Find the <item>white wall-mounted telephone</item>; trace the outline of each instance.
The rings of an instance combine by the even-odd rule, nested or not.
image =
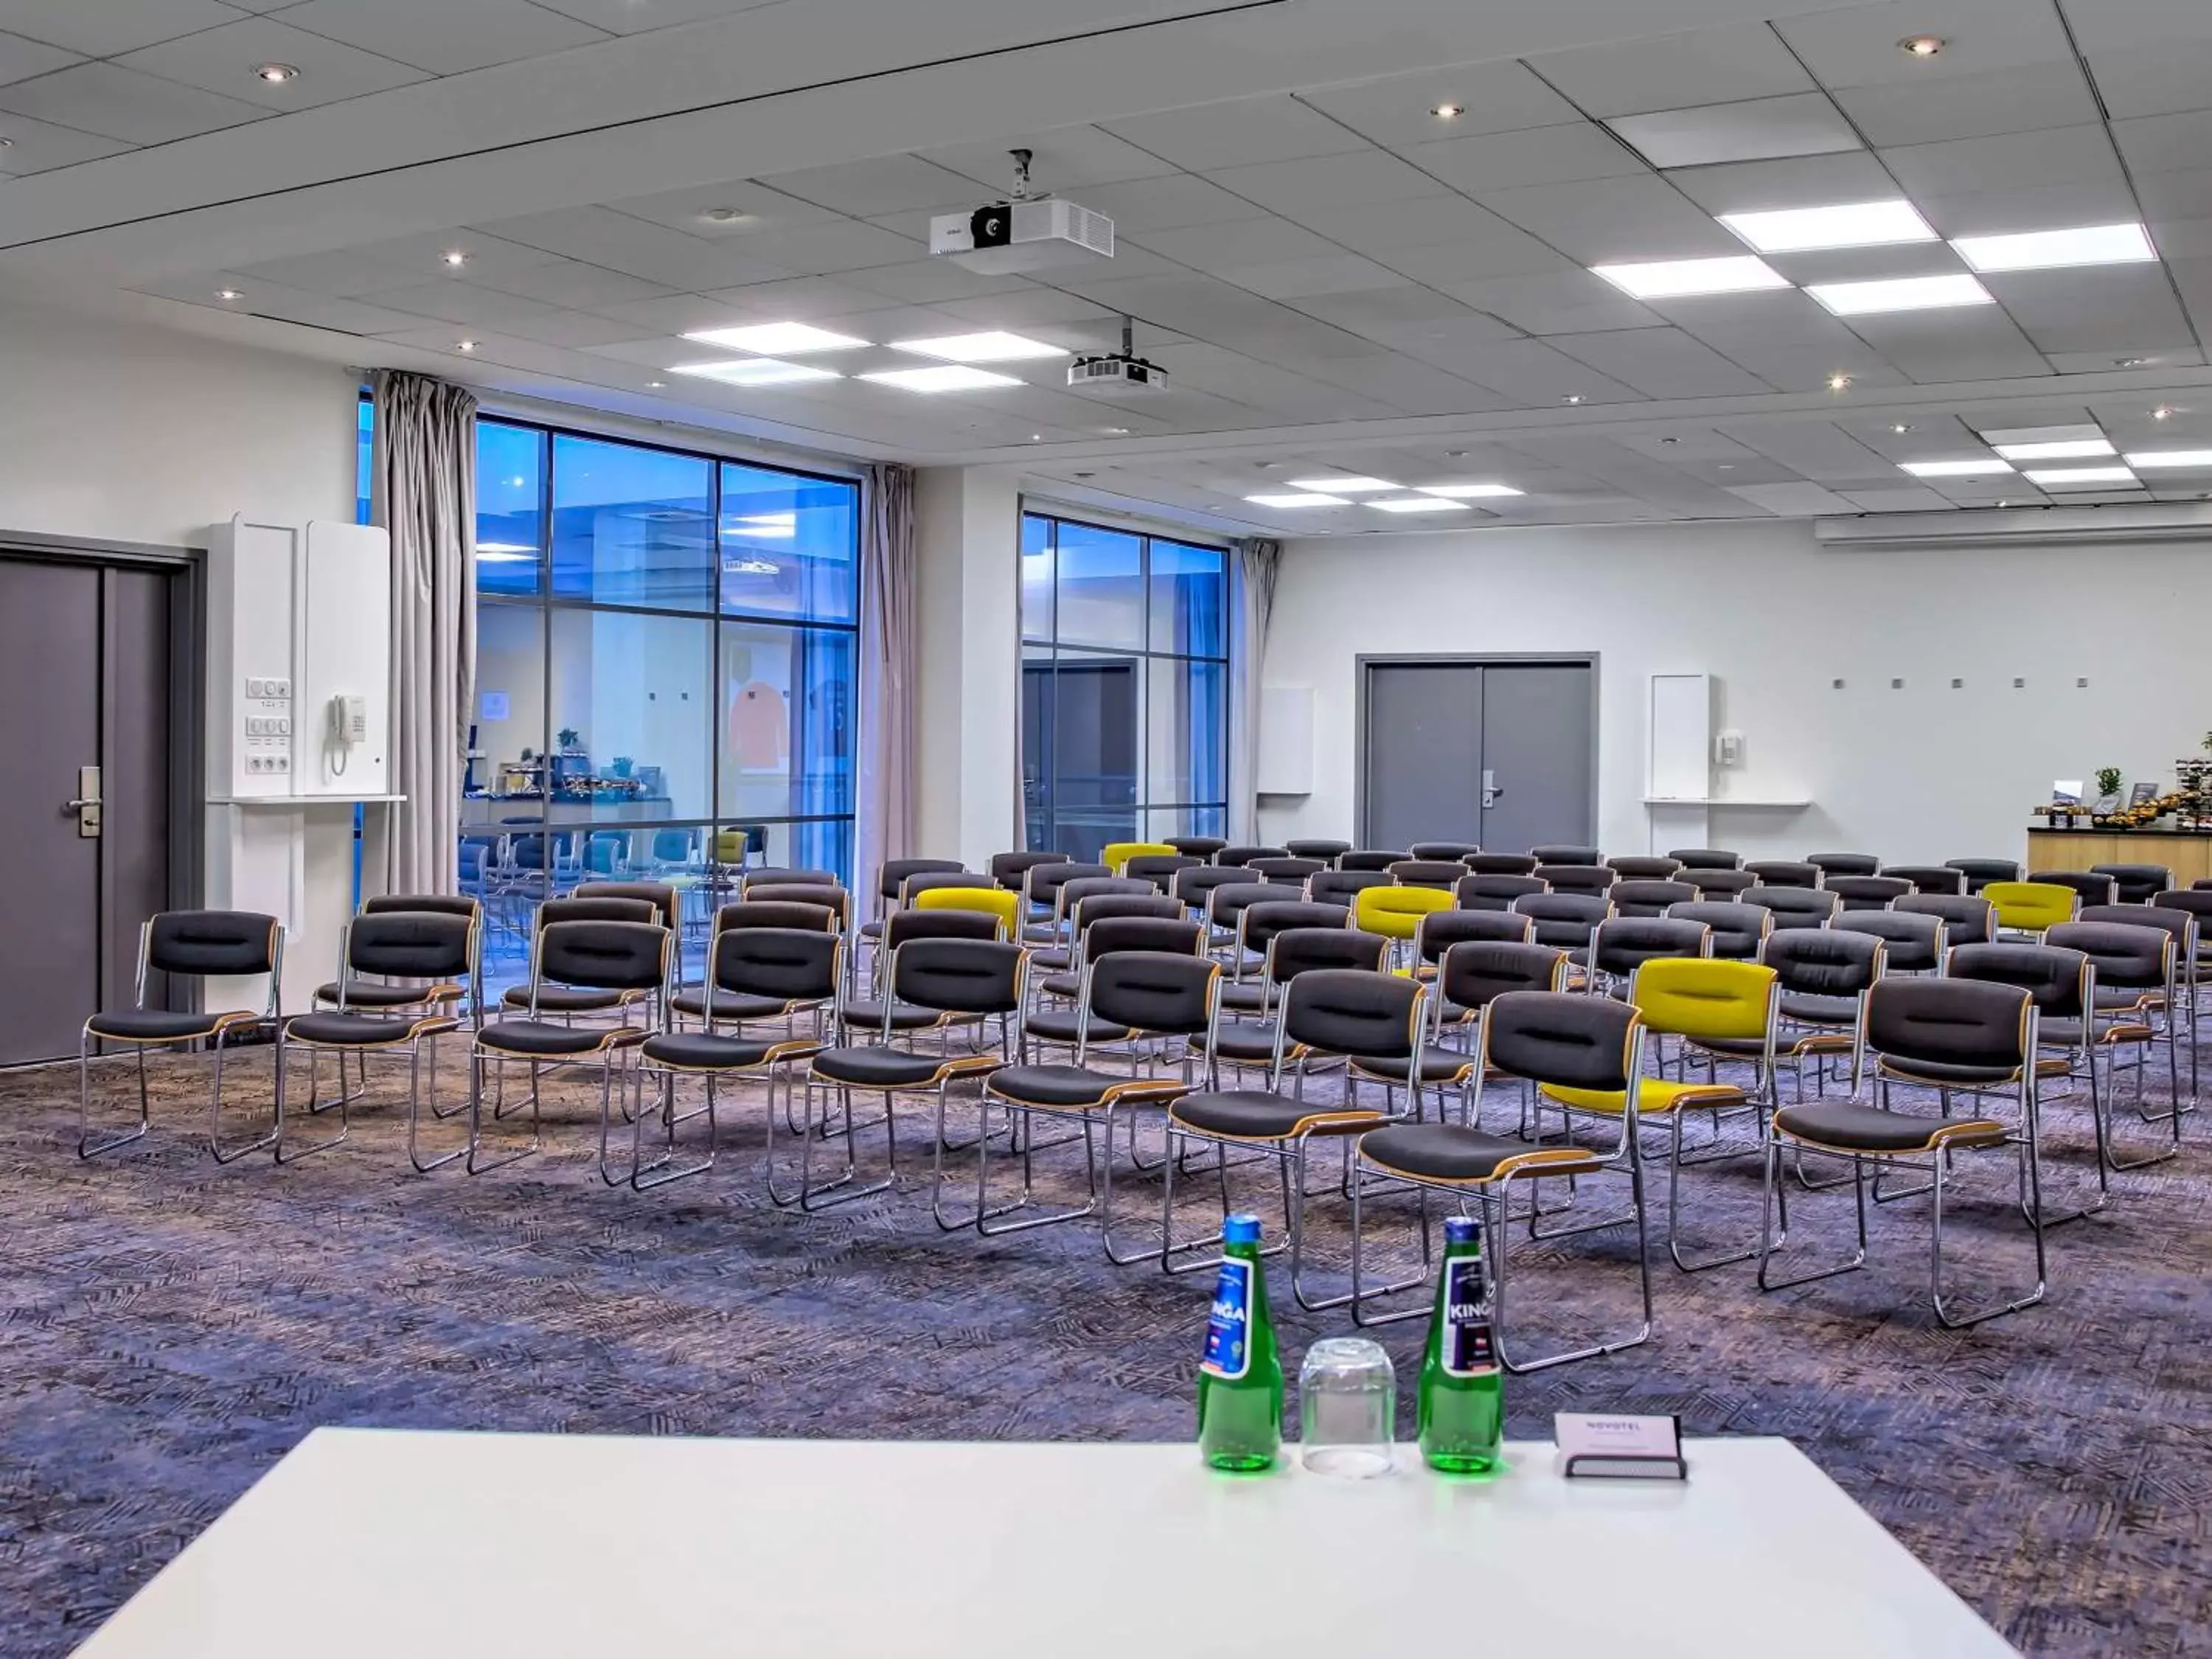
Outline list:
[[[366,698],[354,695],[337,695],[328,700],[326,748],[330,752],[330,769],[333,775],[343,775],[347,757],[353,746],[366,740],[368,733]]]

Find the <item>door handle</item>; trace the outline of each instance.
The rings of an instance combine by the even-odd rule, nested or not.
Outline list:
[[[101,769],[96,765],[79,769],[78,796],[64,803],[64,811],[76,813],[80,838],[97,838],[101,834],[103,808]]]
[[[1494,805],[1504,792],[1497,782],[1495,770],[1486,769],[1482,771],[1482,804],[1486,808]]]

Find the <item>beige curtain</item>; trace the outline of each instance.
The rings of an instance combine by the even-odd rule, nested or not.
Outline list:
[[[456,890],[459,804],[475,666],[475,395],[456,386],[407,372],[380,371],[374,376],[373,517],[390,534],[392,572],[392,790],[405,799],[392,808],[386,854],[386,891],[444,894]]]
[[[1233,549],[1231,562],[1231,612],[1230,788],[1227,836],[1233,843],[1250,845],[1261,842],[1257,830],[1256,750],[1266,644],[1282,551],[1280,541],[1250,538]]]
[[[881,465],[868,468],[861,550],[861,612],[854,886],[872,891],[884,861],[914,855],[916,805],[915,793],[915,696],[914,471],[904,465]]]

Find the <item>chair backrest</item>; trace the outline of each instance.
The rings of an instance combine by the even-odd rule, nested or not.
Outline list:
[[[1606,860],[1620,881],[1669,880],[1681,867],[1680,862],[1670,857],[1658,856],[1615,855]]]
[[[476,957],[477,924],[475,915],[418,911],[363,912],[348,924],[343,950],[347,974],[370,974],[405,980],[451,980],[471,975]]]
[[[2021,882],[1990,881],[1982,889],[1981,896],[1994,908],[1997,928],[2035,933],[2058,922],[2072,920],[2082,900],[2078,890],[2070,884],[2057,882]],[[2092,902],[2110,902],[2110,878],[2100,878],[2104,890],[2101,896]]]
[[[1819,870],[1824,877],[1845,876],[1869,876],[1879,873],[1881,868],[1880,859],[1873,854],[1860,853],[1815,853],[1806,855],[1804,861]]]
[[[1085,1005],[1099,1019],[1128,1028],[1133,1035],[1195,1036],[1206,1033],[1211,1026],[1221,969],[1218,963],[1188,952],[1129,949],[1087,958],[1082,994]],[[1082,1034],[1087,1046],[1088,1030]]]
[[[1379,935],[1352,928],[1324,927],[1289,927],[1273,933],[1267,940],[1263,975],[1269,983],[1282,985],[1304,973],[1322,970],[1381,972],[1389,948],[1389,941]]]
[[[1205,929],[1201,923],[1186,919],[1140,915],[1119,915],[1097,918],[1082,929],[1080,939],[1083,960],[1087,964],[1121,951],[1133,951],[1196,956],[1203,953]]]
[[[992,883],[1012,891],[1023,891],[1029,872],[1034,869],[1066,861],[1066,854],[1052,849],[1024,850],[1003,852],[992,855],[987,867]],[[1160,848],[1161,852],[1173,849]]]
[[[1748,1039],[1765,1036],[1772,1027],[1778,995],[1778,975],[1773,969],[1757,963],[1663,957],[1650,960],[1637,970],[1629,989],[1629,1000],[1641,1013],[1648,1030],[1694,1039]]]
[[[1595,847],[1575,844],[1546,844],[1531,847],[1528,853],[1537,860],[1539,866],[1548,864],[1581,866],[1601,865],[1605,861],[1601,850]]]
[[[1710,929],[1709,954],[1716,959],[1755,960],[1773,927],[1773,912],[1762,907],[1722,901],[1703,901],[1670,906],[1667,913],[1668,918],[1701,922]]]
[[[1011,941],[922,938],[903,944],[892,952],[887,977],[891,1000],[945,1013],[983,1015],[1012,1013],[1021,1005],[1025,951]]]
[[[1844,911],[1886,909],[1895,900],[1916,891],[1912,881],[1892,875],[1846,873],[1831,873],[1825,878],[1825,890],[1838,896]]]
[[[805,903],[830,909],[836,918],[840,929],[848,926],[852,916],[852,897],[847,889],[834,884],[775,882],[746,882],[741,890],[743,897],[762,901]]]
[[[672,930],[680,930],[682,921],[681,898],[678,890],[670,884],[651,882],[610,881],[580,884],[573,891],[575,897],[619,897],[644,899],[654,905],[659,921]]]
[[[2008,983],[1948,977],[1902,977],[1886,975],[1868,992],[1865,1020],[1867,1047],[1889,1060],[2021,1070],[2034,1060],[2034,1000],[2026,988]]]
[[[629,836],[626,832],[597,831],[589,836],[583,849],[582,863],[585,870],[610,877],[617,876],[627,866],[629,852]]]
[[[1380,872],[1348,872],[1326,868],[1309,878],[1305,888],[1307,898],[1316,901],[1352,905],[1355,894],[1365,888],[1394,884],[1388,873]]]
[[[1005,924],[1000,915],[988,911],[942,908],[908,908],[893,912],[884,919],[882,948],[890,950],[914,939],[947,938],[994,940],[1001,938]]]
[[[723,830],[714,832],[712,843],[714,861],[721,865],[743,866],[748,855],[750,848],[750,836],[744,830]]]
[[[714,919],[714,932],[719,933],[738,929],[765,927],[832,933],[838,931],[838,914],[830,906],[779,900],[741,900],[720,907]]]
[[[1668,854],[1686,869],[1740,869],[1743,862],[1741,854],[1731,850],[1700,848],[1670,849]]]
[[[664,926],[659,910],[651,901],[630,896],[586,896],[547,899],[537,907],[532,926],[538,931],[550,925],[574,921],[615,921],[647,923]]]
[[[2140,990],[2163,988],[2172,981],[2176,959],[2176,944],[2173,935],[2164,928],[2132,922],[2081,921],[2057,925],[2045,933],[2044,942],[2047,948],[2078,951],[2089,958],[2098,986]],[[2148,906],[2133,907],[2116,905],[2100,908],[2148,910]]]
[[[1433,888],[1449,891],[1466,872],[1463,866],[1455,860],[1430,860],[1419,857],[1398,861],[1390,866],[1388,872],[1395,883],[1402,886]]]
[[[665,988],[672,959],[673,933],[653,920],[570,919],[541,924],[534,938],[533,982],[551,981],[582,988],[603,990],[656,990]],[[650,917],[653,907],[637,901]],[[577,901],[615,904],[627,901]]]
[[[1886,946],[1884,938],[1870,932],[1830,929],[1790,929],[1774,933],[1765,942],[1760,961],[1778,975],[1783,991],[1797,994],[1846,996],[1862,994],[1872,986],[1882,971]]]
[[[1468,872],[1476,875],[1526,877],[1531,875],[1540,861],[1532,855],[1486,853],[1468,854],[1460,860]]]
[[[1021,912],[1022,900],[1018,893],[1001,888],[969,886],[933,888],[915,896],[912,908],[923,910],[952,909],[983,912],[999,918],[1002,939],[1016,939],[1022,922]]]
[[[361,907],[362,915],[396,913],[445,915],[474,919],[481,915],[481,901],[471,895],[420,894],[416,895],[378,895],[364,899]]]
[[[1737,867],[1686,864],[1674,878],[1705,895],[1729,897],[1738,896],[1758,884],[1758,878],[1751,872]]]
[[[755,885],[800,885],[842,887],[842,879],[836,872],[822,868],[788,866],[761,866],[745,871],[741,879],[741,892]]]
[[[1436,963],[1449,949],[1461,943],[1477,942],[1526,944],[1533,938],[1534,924],[1530,918],[1507,912],[1453,909],[1431,913],[1419,919],[1415,937],[1416,951],[1421,962]]]
[[[906,879],[915,875],[966,874],[965,866],[958,860],[921,858],[885,860],[879,871],[878,896],[886,901],[895,901],[902,898]]]
[[[1311,876],[1326,871],[1327,866],[1321,860],[1283,855],[1257,858],[1250,860],[1241,871],[1248,879],[1256,877],[1267,882],[1302,886]]]
[[[1203,865],[1177,872],[1173,881],[1172,892],[1175,898],[1186,905],[1202,911],[1207,907],[1211,892],[1218,887],[1251,883],[1252,876],[1240,868]]]
[[[2212,890],[2179,890],[2156,895],[2147,908],[2154,911],[2169,909],[2189,915],[2200,930],[2212,925]]]
[[[1088,879],[1115,880],[1112,872],[1105,865],[1066,863],[1033,866],[1027,878],[1030,902],[1059,914],[1060,890],[1074,881]]]
[[[1298,974],[1283,987],[1281,1019],[1285,1040],[1322,1053],[1370,1059],[1404,1059],[1414,1053],[1420,1041],[1425,990],[1417,981],[1398,975],[1357,969],[1319,969]]]
[[[1617,880],[1617,872],[1607,865],[1554,864],[1542,863],[1532,872],[1534,878],[1544,880],[1553,892],[1601,895],[1608,892]]]
[[[1967,895],[1977,895],[1991,881],[2019,881],[2022,872],[2021,866],[2014,860],[1982,858],[1946,860],[1946,866],[1960,872],[1965,880]]]
[[[1411,939],[1415,936],[1420,917],[1432,911],[1452,908],[1455,898],[1451,892],[1431,887],[1395,885],[1364,889],[1353,896],[1354,926],[1396,939]]]
[[[1268,941],[1282,932],[1291,929],[1345,930],[1351,925],[1351,913],[1342,908],[1297,900],[1269,899],[1241,907],[1237,920],[1239,948],[1246,951],[1265,951]]]
[[[2081,904],[2101,904],[2118,902],[2118,881],[2112,876],[2087,871],[2049,869],[2030,872],[2027,884],[2045,884],[2063,886],[2075,892]]]
[[[2090,874],[2110,877],[2117,888],[2114,902],[2124,903],[2147,904],[2155,896],[2173,887],[2172,871],[2165,866],[2146,864],[2122,863],[2093,865]],[[2084,895],[2084,903],[2100,902]]]
[[[1787,936],[1794,940],[1816,941],[1826,937],[1861,935],[1878,939],[1884,947],[1883,968],[1885,972],[1919,972],[1932,969],[1939,964],[1943,946],[1944,923],[1940,917],[1897,911],[1847,911],[1834,921],[1829,930],[1796,930]]]
[[[1679,880],[1633,878],[1617,881],[1607,894],[1619,916],[1665,916],[1672,905],[1698,901],[1698,890]]]
[[[1156,920],[1176,925],[1187,925],[1195,931],[1202,931],[1200,924],[1188,919],[1186,908],[1179,901],[1165,895],[1116,893],[1090,896],[1078,902],[1071,916],[1075,937],[1079,942],[1097,927],[1109,921],[1129,920]]]
[[[1960,894],[1914,893],[1895,900],[1891,909],[1896,914],[1931,916],[1942,924],[1944,947],[1969,943],[1988,942],[1995,938],[1996,921],[1994,906],[1984,897]]]
[[[898,893],[894,896],[901,904],[911,905],[921,893],[941,888],[953,887],[971,889],[988,886],[985,879],[974,872],[961,869],[953,871],[934,870],[913,872],[903,878]],[[764,883],[758,885],[771,887],[781,884]],[[1042,869],[1058,866],[1039,866]]]
[[[1324,838],[1291,838],[1285,841],[1285,849],[1289,855],[1320,859],[1332,865],[1346,853],[1351,850],[1350,842]]]
[[[1752,860],[1745,863],[1744,870],[1758,878],[1760,884],[1767,887],[1818,888],[1821,884],[1822,872],[1818,866],[1808,862],[1782,860]]]
[[[1613,915],[1607,899],[1592,895],[1543,893],[1527,896],[1514,902],[1513,912],[1529,917],[1534,922],[1534,939],[1536,943],[1571,949],[1586,946],[1595,928]]]
[[[1416,841],[1408,848],[1411,858],[1415,860],[1439,860],[1456,863],[1468,856],[1480,854],[1482,849],[1479,844],[1467,842],[1443,841]]]
[[[2079,924],[2096,923],[2148,927],[2166,932],[2174,939],[2177,950],[2186,953],[2197,930],[2197,921],[2188,907],[2166,905],[2157,902],[2163,895],[2154,895],[2152,902],[2083,907],[2075,920]],[[2046,936],[2046,943],[2063,943]]]
[[[1130,859],[1136,857],[1178,857],[1175,848],[1163,842],[1124,842],[1107,844],[1101,851],[1100,860],[1113,869],[1117,874],[1121,873]]]
[[[1170,890],[1175,876],[1182,870],[1202,866],[1202,861],[1184,854],[1170,852],[1160,854],[1137,854],[1125,860],[1120,868],[1123,878],[1145,880],[1152,884],[1156,890],[1164,893]]]
[[[1208,897],[1207,916],[1214,927],[1234,932],[1240,927],[1243,912],[1256,903],[1278,903],[1291,902],[1286,899],[1284,888],[1254,880],[1213,888]]]
[[[1454,884],[1455,902],[1460,908],[1476,910],[1510,910],[1516,900],[1532,895],[1550,892],[1549,884],[1532,875],[1479,872],[1463,876]]]
[[[838,934],[803,928],[748,927],[720,933],[714,942],[712,984],[714,990],[772,998],[789,1002],[821,1002],[836,994],[844,941]],[[711,994],[705,1006],[709,1018],[714,1013]]]
[[[692,861],[697,851],[696,831],[687,829],[664,829],[653,832],[650,839],[651,856],[655,861],[665,864],[685,864]]]
[[[1212,861],[1216,865],[1227,867],[1243,867],[1257,859],[1285,858],[1294,856],[1287,847],[1273,846],[1229,846],[1224,844],[1212,854]]]
[[[1411,855],[1407,850],[1370,849],[1348,849],[1337,857],[1335,866],[1340,870],[1387,872],[1393,864],[1407,860]]]
[[[1711,932],[1704,924],[1662,917],[1623,918],[1617,915],[1599,924],[1592,934],[1589,955],[1590,967],[1598,972],[1620,976],[1629,976],[1647,962],[1667,957],[1699,958],[1706,956]]]
[[[2094,970],[2090,957],[2080,951],[2032,943],[2002,942],[1959,945],[1947,953],[1943,970],[1944,977],[2004,983],[2027,990],[2033,998],[2039,1014],[2047,1018],[2080,1018],[2088,1006],[2089,978]]]
[[[1512,991],[1495,996],[1485,1009],[1481,1048],[1484,1063],[1507,1074],[1557,1086],[1625,1093],[1639,1067],[1642,1017],[1632,1006],[1615,1000],[1548,991]]]
[[[1224,837],[1207,836],[1164,836],[1162,843],[1171,848],[1177,853],[1206,860],[1214,860],[1229,844]]]
[[[1500,995],[1523,991],[1559,991],[1564,988],[1569,967],[1567,952],[1524,941],[1466,940],[1453,944],[1442,957],[1435,988],[1440,999],[1465,1009],[1480,1010]]]
[[[1824,927],[1840,908],[1839,896],[1824,890],[1798,886],[1760,887],[1747,890],[1737,896],[1741,903],[1766,908],[1773,913],[1776,929]]]
[[[1080,905],[1092,897],[1111,895],[1158,896],[1158,890],[1146,880],[1109,876],[1085,876],[1060,883],[1054,890],[1055,921],[1070,921]]]
[[[1967,890],[1967,877],[1965,872],[1948,866],[1891,865],[1884,866],[1880,874],[1909,882],[1913,891],[1926,894],[1965,896]]]

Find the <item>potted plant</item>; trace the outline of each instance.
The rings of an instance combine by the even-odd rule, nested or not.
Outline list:
[[[571,752],[577,750],[580,745],[580,733],[574,727],[563,727],[556,734],[556,740],[562,750]]]
[[[2094,775],[2097,791],[2100,798],[2118,796],[2123,786],[2124,777],[2120,768],[2108,766],[2098,769]]]

